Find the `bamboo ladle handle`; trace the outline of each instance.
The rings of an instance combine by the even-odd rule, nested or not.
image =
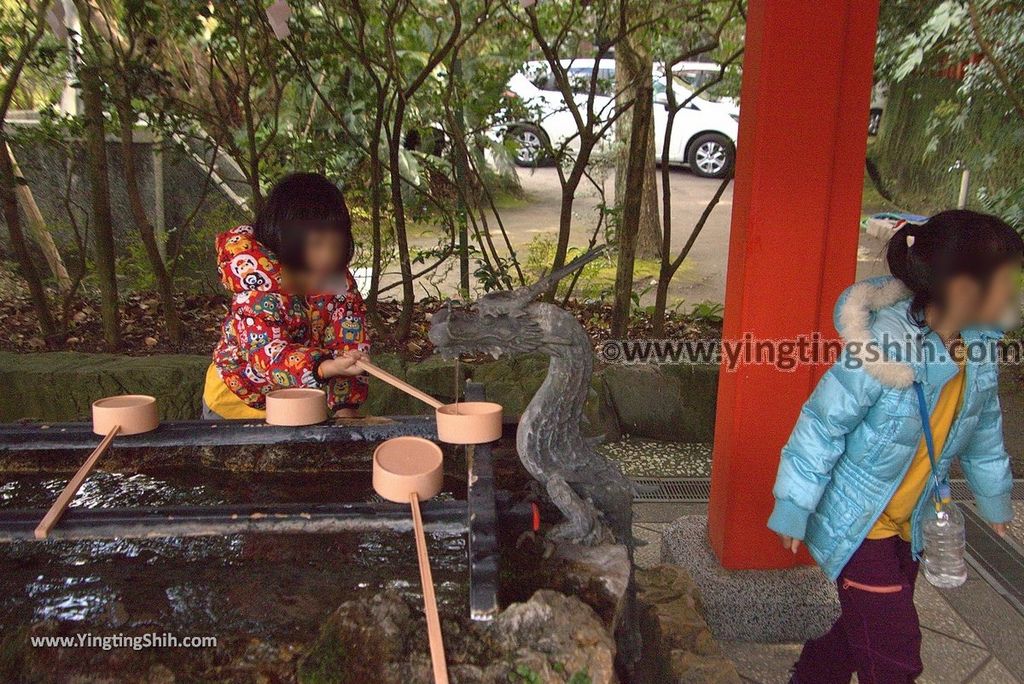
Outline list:
[[[98,460],[110,445],[120,429],[120,425],[114,425],[104,438],[69,481],[35,529],[34,534],[36,539],[45,539],[51,530],[56,525],[74,497],[96,464]]]
[[[444,651],[443,638],[437,604],[421,514],[419,504],[419,498],[417,492],[411,492],[410,497],[410,505],[412,512],[419,568],[424,599],[424,605],[427,623],[428,637],[435,684],[448,684],[448,677]]]
[[[371,363],[363,360],[358,360],[355,365],[362,370],[416,398],[436,409],[441,408],[444,404],[424,392]]]

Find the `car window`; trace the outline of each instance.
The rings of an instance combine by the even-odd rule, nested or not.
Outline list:
[[[711,78],[717,75],[712,72],[704,70],[678,70],[674,72],[676,76],[692,89],[696,89],[700,87]]]
[[[552,91],[557,89],[552,72],[544,65],[538,64],[529,64],[524,71],[526,78],[536,87],[541,90]]]
[[[590,83],[593,73],[592,67],[584,67],[570,67],[567,72],[573,92],[579,94],[588,94],[590,89]],[[614,94],[614,69],[599,69],[597,73],[598,82],[595,92],[599,95],[609,97]]]

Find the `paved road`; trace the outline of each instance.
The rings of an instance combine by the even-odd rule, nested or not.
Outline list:
[[[724,298],[730,220],[732,208],[732,190],[730,186],[711,215],[684,265],[677,274],[671,290],[672,302],[684,300],[691,305],[706,300],[721,302]],[[519,171],[525,199],[501,210],[500,214],[515,248],[523,255],[527,246],[538,237],[556,237],[560,204],[560,190],[556,171],[552,167]],[[671,169],[674,250],[680,248],[717,188],[720,181],[696,177],[686,169]],[[586,245],[597,223],[600,194],[593,186],[583,185],[578,192],[574,208],[573,246]],[[885,273],[885,267],[879,260],[883,247],[882,243],[862,233],[857,277]],[[614,175],[610,173],[600,180],[610,203],[614,196]],[[441,290],[454,291],[458,276],[452,268],[445,279]],[[420,247],[432,244],[437,236],[422,235],[413,242]]]
[[[728,246],[730,218],[732,209],[732,188],[731,184],[711,215],[673,284],[672,295],[674,300],[683,299],[691,303],[707,300],[721,301],[723,297]],[[529,207],[524,211],[517,210],[502,213],[517,240],[527,242],[536,235],[546,232],[556,234],[560,196],[555,169],[538,169],[521,173],[523,189],[529,199]],[[673,249],[678,250],[686,242],[692,229],[720,184],[718,180],[697,177],[684,169],[671,169],[673,233]],[[578,194],[573,240],[576,245],[586,244],[597,222],[598,192],[592,187]],[[610,202],[614,197],[614,174],[610,174],[604,184]]]

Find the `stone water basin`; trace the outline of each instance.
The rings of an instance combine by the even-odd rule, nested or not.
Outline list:
[[[2,670],[5,652],[24,643],[26,633],[174,633],[180,636],[218,635],[218,656],[180,649],[107,658],[90,666],[90,671],[112,675],[127,666],[131,681],[156,660],[188,681],[208,668],[210,657],[237,661],[240,644],[262,643],[272,658],[298,650],[316,636],[324,620],[341,603],[391,589],[418,603],[421,594],[412,533],[378,532],[346,532],[327,534],[236,534],[218,537],[162,538],[0,543],[0,680],[12,681]],[[357,502],[374,500],[370,470],[357,469],[320,473],[297,472],[277,473],[238,472],[179,467],[123,473],[95,471],[80,491],[72,506],[107,507],[283,503]],[[468,609],[466,539],[463,533],[436,531],[427,536],[441,611],[464,615]],[[46,508],[64,485],[68,475],[0,472],[0,509]],[[441,498],[466,498],[465,480],[447,474]]]

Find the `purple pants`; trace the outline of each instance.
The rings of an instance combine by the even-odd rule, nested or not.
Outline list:
[[[923,670],[920,652],[921,632],[913,599],[918,563],[913,560],[910,544],[897,537],[878,540],[865,540],[842,571],[837,581],[842,614],[827,634],[806,642],[795,669],[795,681],[801,684],[849,684],[853,672],[857,673],[860,684],[900,684],[914,682]]]

